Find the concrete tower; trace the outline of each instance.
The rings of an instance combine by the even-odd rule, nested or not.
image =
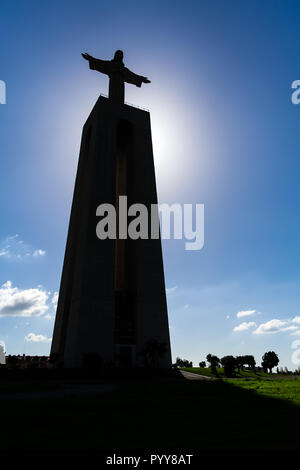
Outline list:
[[[122,367],[136,367],[145,365],[145,360],[157,367],[169,367],[171,363],[169,332],[161,243],[161,239],[110,239],[100,240],[96,235],[96,226],[99,221],[95,211],[101,203],[113,204],[118,213],[118,200],[120,195],[127,195],[128,206],[134,203],[142,203],[150,210],[151,204],[157,204],[157,198],[149,112],[125,104],[119,99],[107,98],[100,96],[84,126],[68,234],[51,353],[58,353],[65,367],[82,367],[85,355],[92,353],[98,353],[104,361]],[[150,82],[143,76],[145,84]]]

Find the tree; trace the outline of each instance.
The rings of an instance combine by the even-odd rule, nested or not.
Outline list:
[[[255,368],[256,363],[255,359],[253,355],[245,355],[241,356],[237,356],[236,359],[237,363],[236,368],[237,366],[238,370],[243,369],[245,365],[248,365],[249,368],[254,370]]]
[[[193,367],[193,363],[192,362],[187,360],[188,359],[182,359],[179,357],[176,358],[176,363],[177,367],[185,368],[189,367]]]
[[[255,368],[256,362],[254,356],[252,355],[246,355],[245,357],[244,355],[245,361],[245,362],[253,371]]]
[[[176,366],[179,367],[183,367],[182,364],[183,360],[179,357],[177,357],[176,360]]]
[[[245,356],[237,356],[236,359],[236,368],[237,366],[239,373],[241,368],[242,370],[245,363]]]
[[[159,366],[159,359],[165,355],[167,350],[167,346],[166,343],[164,343],[160,342],[155,339],[151,339],[145,342],[140,354],[145,357],[144,358],[146,367],[153,367],[155,368]]]
[[[232,376],[237,365],[237,361],[236,358],[231,355],[230,355],[222,357],[221,360],[221,364],[223,365],[224,369],[224,374],[227,376],[225,377],[230,377]]]
[[[274,351],[269,351],[264,354],[262,358],[263,359],[262,364],[261,362],[264,371],[267,372],[268,368],[270,371],[271,374],[272,372],[273,367],[277,366],[279,362],[279,359],[277,355]]]
[[[200,361],[199,364],[200,369],[201,368],[205,368],[206,366],[206,362],[204,361]]]
[[[210,364],[211,371],[215,374],[216,374],[216,368],[219,366],[220,360],[217,356],[210,354],[209,353],[206,357],[207,360]]]

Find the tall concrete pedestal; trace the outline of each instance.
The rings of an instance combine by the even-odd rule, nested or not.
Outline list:
[[[150,210],[151,204],[157,204],[156,186],[151,137],[150,114],[143,110],[114,102],[101,96],[98,100],[84,126],[62,275],[51,353],[58,353],[65,367],[82,367],[88,354],[97,353],[105,363],[112,363],[121,367],[134,367],[143,366],[146,358],[151,359],[151,353],[145,356],[145,345],[165,344],[165,354],[156,356],[155,366],[165,368],[171,366],[171,357],[163,265],[160,239],[114,240],[110,239],[100,240],[96,235],[96,226],[99,221],[95,211],[100,204],[109,203],[118,208],[119,195],[127,195],[129,205],[142,202]]]

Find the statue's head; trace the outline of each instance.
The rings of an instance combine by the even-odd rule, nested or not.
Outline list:
[[[117,50],[114,55],[114,59],[112,59],[118,62],[122,62],[123,60],[123,51],[121,50]]]

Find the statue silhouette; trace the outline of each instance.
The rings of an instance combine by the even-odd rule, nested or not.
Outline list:
[[[127,68],[125,66],[123,62],[123,52],[117,49],[112,60],[102,60],[93,57],[87,53],[82,53],[83,58],[89,61],[90,69],[96,70],[109,76],[109,98],[114,101],[121,103],[124,103],[124,82],[136,85],[137,87],[141,87],[142,83],[150,83],[147,77],[135,74]]]

